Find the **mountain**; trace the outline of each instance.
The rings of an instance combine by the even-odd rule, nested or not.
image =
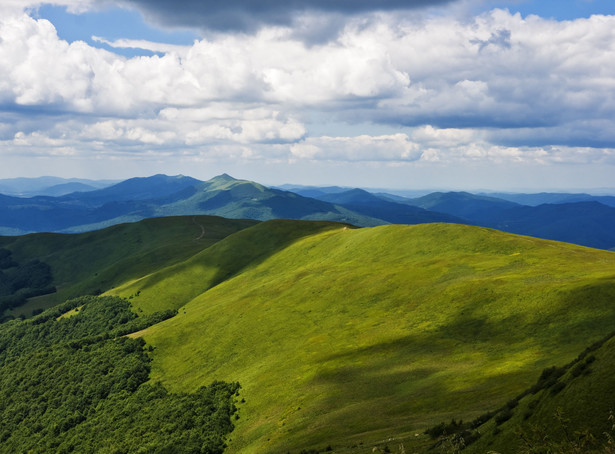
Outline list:
[[[491,193],[486,195],[514,202],[523,205],[536,206],[544,204],[556,204],[582,202],[587,202],[592,201],[601,203],[608,206],[615,207],[615,196],[610,196],[606,195],[602,196],[593,195],[582,193],[539,193],[534,194],[512,193]]]
[[[63,195],[76,190],[82,191],[83,190],[100,189],[115,183],[117,181],[107,180],[93,180],[73,178],[68,179],[46,176],[48,177],[28,178],[22,178],[0,179],[0,194],[22,197],[32,197],[40,195],[57,196]],[[70,192],[63,192],[67,190]]]
[[[414,224],[434,222],[441,222],[464,223],[464,219],[449,215],[432,211],[428,211],[422,208],[416,207],[403,203],[398,203],[370,193],[361,189],[353,189],[348,191],[324,194],[314,197],[321,200],[337,204],[356,212],[375,218],[381,219],[393,224]]]
[[[260,220],[279,218],[331,220],[365,226],[386,224],[385,220],[370,217],[333,204],[301,196],[290,192],[267,188],[257,183],[244,180],[237,180],[225,174],[204,182],[189,177],[158,175],[146,178],[134,178],[103,189],[87,192],[77,192],[59,197],[46,197],[20,198],[0,195],[0,234],[11,235],[35,232],[82,232],[95,230],[118,224],[154,217],[207,214],[232,218],[246,218]]]
[[[488,219],[482,218],[483,225],[509,232],[580,244],[596,248],[609,249],[615,247],[615,209],[597,202],[580,202],[576,203],[554,204],[546,204],[535,207],[522,206],[495,213]]]
[[[461,218],[463,223],[494,228],[508,232],[573,243],[597,248],[608,249],[615,247],[615,208],[596,202],[587,202],[548,204],[536,206],[526,206],[493,197],[475,195],[463,192],[451,192],[447,193],[435,193],[405,202],[431,211],[444,213]]]
[[[245,180],[237,180],[225,174],[214,178],[197,186],[195,192],[182,200],[161,206],[156,209],[156,215],[176,215],[188,212],[196,212],[234,218],[246,218],[264,220],[283,218],[287,219],[324,220],[343,222],[364,226],[371,226],[385,224],[383,220],[371,218],[330,203],[302,196],[291,192],[268,188],[257,183]]]
[[[434,193],[415,199],[405,199],[387,194],[376,195],[360,189],[347,189],[339,187],[309,188],[307,192],[315,196],[308,197],[292,192],[266,187],[255,182],[236,179],[224,173],[205,182],[190,177],[158,175],[145,178],[133,178],[105,188],[84,192],[75,192],[57,197],[39,196],[28,198],[0,195],[0,235],[16,235],[37,232],[78,233],[96,230],[119,224],[157,217],[189,215],[210,215],[238,219],[242,218],[259,220],[284,219],[334,221],[365,227],[387,224],[412,224],[438,222],[461,223],[495,228],[506,231],[607,249],[615,248],[615,208],[594,202],[565,203],[554,205],[525,206],[501,199],[462,192]]]
[[[154,200],[172,195],[193,187],[202,181],[181,175],[173,176],[159,174],[150,177],[140,178],[132,178],[100,190],[83,193],[75,193],[62,198],[62,200],[68,202],[73,201],[91,206],[101,206],[107,203]]]
[[[42,194],[33,194],[30,196],[37,195],[44,195],[53,197],[57,197],[69,194],[76,192],[85,192],[94,191],[98,189],[97,187],[87,184],[79,182],[69,182],[48,187],[42,190]]]
[[[472,223],[476,223],[492,217],[497,213],[518,206],[517,204],[492,197],[474,195],[466,192],[437,192],[415,199],[410,199],[407,203],[428,210],[447,214],[466,219]]]
[[[336,186],[309,186],[286,184],[274,188],[296,193],[305,197],[319,198],[321,196],[328,194],[334,194],[344,192],[349,190],[351,188]]]
[[[330,445],[335,452],[371,452],[373,446],[404,444],[407,452],[426,451],[433,443],[423,431],[453,417],[469,421],[504,404],[531,386],[544,368],[573,360],[579,352],[611,331],[615,318],[614,253],[505,233],[484,228],[451,224],[396,225],[362,229],[288,221],[267,221],[231,235],[186,261],[116,288],[109,293],[122,296],[137,295],[131,301],[140,312],[179,308],[179,315],[136,334],[155,348],[151,377],[173,390],[186,392],[214,379],[241,382],[244,400],[228,452],[296,452],[313,449],[320,453]]]

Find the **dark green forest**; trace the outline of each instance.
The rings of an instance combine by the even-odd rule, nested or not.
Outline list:
[[[151,349],[141,340],[123,336],[175,315],[173,310],[140,317],[131,311],[128,301],[114,297],[94,297],[88,296],[69,301],[28,320],[12,320],[0,326],[0,453],[28,452],[169,453],[223,453],[227,436],[233,429],[232,418],[237,410],[233,402],[240,391],[237,383],[215,382],[192,393],[172,393],[159,383],[149,383]]]
[[[13,259],[11,250],[0,248],[0,316],[5,310],[17,307],[25,303],[27,299],[32,297],[51,293],[57,291],[53,285],[53,278],[50,266],[46,263],[36,260],[30,261],[24,264],[19,264]]]

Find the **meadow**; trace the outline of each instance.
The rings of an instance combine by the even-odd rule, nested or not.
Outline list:
[[[268,221],[229,236],[190,261],[157,272],[112,292],[132,298],[137,312],[179,308],[179,315],[137,334],[155,348],[151,377],[173,390],[190,391],[215,379],[241,382],[245,401],[228,452],[281,452],[332,447],[336,452],[365,451],[392,440],[417,449],[431,444],[424,429],[454,417],[469,420],[498,407],[534,383],[545,367],[567,363],[586,347],[612,330],[615,319],[615,257],[614,253],[462,225],[435,224],[354,229],[339,224],[317,225],[295,221]],[[298,226],[313,233],[296,235]],[[270,239],[285,237],[280,243]]]

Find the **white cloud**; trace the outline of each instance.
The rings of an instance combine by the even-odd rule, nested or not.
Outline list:
[[[385,136],[372,136],[364,135],[356,137],[312,137],[291,146],[290,150],[293,157],[312,160],[351,161],[415,161],[421,158],[421,153],[419,145],[409,140],[408,136],[404,134],[396,134]]]
[[[137,153],[172,152],[203,155],[227,152],[234,157],[353,162],[470,162],[474,161],[555,163],[612,162],[615,139],[615,17],[596,16],[565,22],[520,16],[497,10],[465,22],[446,17],[417,20],[384,14],[350,20],[337,39],[310,46],[296,38],[293,29],[269,27],[254,35],[218,35],[186,47],[123,39],[107,43],[119,47],[137,47],[165,53],[161,56],[127,58],[77,42],[70,44],[59,39],[52,23],[13,12],[0,17],[0,101],[11,121],[0,121],[4,150],[31,148],[94,151],[115,147]],[[335,131],[321,137],[309,137],[305,124],[324,114],[338,122],[390,125],[401,132],[386,134],[369,131],[355,137],[335,137]],[[25,108],[37,111],[38,117],[20,113]],[[74,8],[80,3],[67,1]]]

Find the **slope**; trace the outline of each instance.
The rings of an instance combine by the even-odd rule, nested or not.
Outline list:
[[[507,234],[482,228],[449,224],[432,224],[415,226],[388,226],[357,230],[341,228],[302,237],[195,298],[186,295],[178,316],[146,330],[143,335],[155,348],[152,378],[176,390],[192,390],[214,379],[241,382],[245,400],[229,452],[284,452],[330,445],[337,451],[369,452],[374,444],[394,436],[410,450],[430,445],[426,436],[413,436],[429,426],[452,417],[473,418],[517,395],[535,380],[536,372],[554,363],[566,363],[591,342],[611,331],[615,318],[615,253]],[[141,296],[137,304],[144,309],[149,302]],[[242,232],[246,241],[252,228]],[[221,248],[232,236],[215,245]],[[257,226],[261,233],[268,223]]]
[[[517,404],[505,405],[503,410],[492,419],[478,429],[483,434],[467,451],[468,453],[497,452],[557,452],[563,454],[599,452],[612,452],[612,447],[615,437],[614,403],[612,397],[615,393],[615,339],[612,334],[601,341],[587,348],[572,362],[564,366],[545,369],[537,383]],[[555,376],[550,381],[544,380],[547,375]]]
[[[240,272],[247,267],[252,267],[301,238],[333,229],[352,227],[329,222],[319,221],[299,223],[287,220],[274,220],[259,224],[231,235],[224,241],[219,242],[186,260],[135,280],[130,281],[109,291],[110,295],[134,298],[133,304],[140,312],[151,313],[163,310],[180,308],[187,302]]]
[[[49,306],[75,296],[101,292],[126,281],[185,260],[228,235],[258,223],[250,220],[235,220],[206,216],[188,216],[145,220],[137,223],[117,225],[104,230],[73,235],[57,234],[35,234],[18,237],[0,237],[0,247],[11,250],[16,261],[25,263],[34,259],[41,260],[50,265],[57,293],[37,298],[14,312],[15,315],[23,314],[30,315],[33,309]]]

